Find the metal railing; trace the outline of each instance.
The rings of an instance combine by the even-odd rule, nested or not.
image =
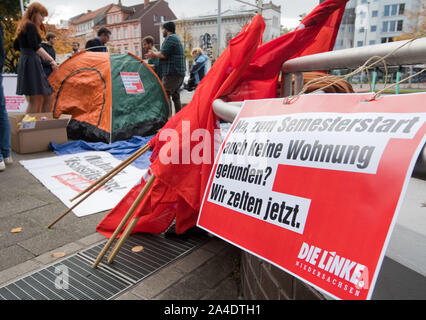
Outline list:
[[[384,262],[384,268],[381,272],[383,275],[380,281],[376,284],[375,295],[378,299],[392,299],[406,296],[425,297],[425,288],[420,284],[425,282],[426,275],[426,258],[424,254],[426,247],[426,230],[420,226],[424,226],[424,217],[410,215],[416,210],[418,204],[413,204],[409,197],[418,192],[423,192],[425,186],[420,180],[412,180],[408,198],[405,203],[404,211],[396,223],[386,255],[387,257]],[[318,54],[292,59],[283,64],[282,69],[281,98],[292,94],[292,75],[295,75],[294,94],[299,93],[303,87],[303,72],[339,69],[355,69],[362,65],[372,56],[378,56],[382,57],[394,51],[396,51],[386,59],[387,66],[395,66],[421,64],[426,64],[426,37],[410,41],[402,41],[342,50]],[[227,122],[232,122],[239,112],[243,102],[227,103],[220,99],[213,101],[213,110],[218,117]],[[421,154],[426,164],[426,149]],[[398,276],[399,282],[388,280]]]
[[[406,40],[382,44],[346,49],[316,54],[293,59],[288,61],[283,64],[282,71],[281,96],[284,97],[292,95],[292,75],[294,74],[295,78],[294,85],[294,94],[299,93],[303,87],[303,72],[323,70],[344,69],[355,69],[362,65],[370,58],[374,56],[382,57],[394,51],[394,53],[385,59],[387,66],[396,66],[422,64],[426,63],[426,37],[413,40]]]

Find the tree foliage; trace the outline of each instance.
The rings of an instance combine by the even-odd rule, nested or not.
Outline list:
[[[4,70],[6,72],[16,73],[17,64],[19,59],[19,52],[16,52],[13,48],[13,43],[18,22],[21,17],[20,0],[0,0],[0,15],[1,23],[3,24],[4,40],[5,54],[6,52]],[[29,0],[23,0],[24,6],[28,6]]]
[[[411,11],[407,10],[405,14],[407,18],[408,27],[405,29],[408,31],[403,32],[400,36],[395,38],[394,40],[402,40],[415,38],[422,37],[426,37],[426,0],[419,0],[418,6]]]

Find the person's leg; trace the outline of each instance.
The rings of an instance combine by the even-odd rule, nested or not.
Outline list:
[[[177,75],[172,75],[171,78],[171,94],[173,102],[175,107],[175,111],[176,113],[180,111],[182,107],[181,105],[180,94],[180,89],[182,85],[184,78],[184,77]]]
[[[43,101],[44,99],[42,95],[33,95],[29,97],[29,101],[26,113],[37,113],[41,112],[42,104],[43,106]]]
[[[52,104],[54,99],[54,95],[52,94],[50,95],[44,95],[43,98],[43,102],[41,110],[42,113],[47,113],[52,111]]]
[[[6,109],[4,92],[2,82],[2,76],[0,72],[0,161],[3,161],[3,158],[8,158],[11,154],[11,143],[10,138],[11,140],[10,125],[8,115]]]
[[[169,115],[167,116],[171,117],[173,115],[172,102],[171,97],[173,90],[173,83],[172,79],[170,75],[165,75],[167,76],[163,76],[162,81],[164,87],[167,95],[169,99]]]

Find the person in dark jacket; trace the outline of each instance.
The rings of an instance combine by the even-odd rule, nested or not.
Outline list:
[[[41,45],[44,50],[55,60],[56,60],[56,53],[54,47],[56,43],[56,35],[52,33],[47,33],[46,38],[47,42],[42,42]],[[48,78],[53,71],[51,64],[49,63],[51,62],[46,61],[42,61],[42,65],[45,73]]]
[[[97,34],[97,37],[93,39],[87,41],[85,47],[87,51],[98,52],[106,52],[108,51],[106,45],[110,38],[111,32],[110,30],[104,27],[100,28]]]
[[[6,109],[4,92],[2,82],[3,77],[2,75],[5,57],[4,45],[3,36],[2,19],[0,16],[0,171],[4,171],[6,168],[6,164],[10,164],[13,162],[11,156],[11,142],[10,125]]]
[[[16,32],[16,37],[13,45],[15,50],[20,51],[21,55],[18,64],[18,72],[16,94],[29,96],[29,100],[27,113],[47,112],[51,104],[53,90],[43,70],[41,60],[48,61],[52,66],[53,70],[57,70],[58,66],[55,61],[41,46],[41,38],[40,33],[46,33],[46,27],[43,22],[44,18],[48,16],[48,12],[46,8],[38,2],[33,2],[28,7],[18,25]]]

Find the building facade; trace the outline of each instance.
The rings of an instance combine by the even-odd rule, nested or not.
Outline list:
[[[194,47],[200,47],[211,56],[216,56],[218,51],[217,48],[219,41],[221,45],[220,52],[228,45],[230,40],[236,36],[246,24],[250,22],[253,17],[257,14],[257,10],[245,6],[238,9],[230,9],[226,10],[221,13],[221,38],[218,42],[218,17],[217,13],[209,15],[188,18],[175,21],[177,26],[177,31],[184,43],[186,49],[190,49]],[[266,23],[263,39],[264,43],[280,36],[281,7],[270,2],[262,5],[262,15]]]
[[[404,32],[409,32],[411,26],[408,13],[418,10],[422,0],[350,0],[347,5],[334,48],[335,50],[391,42],[394,38],[399,36]]]
[[[119,0],[118,3],[113,3],[94,11],[90,11],[70,19],[70,25],[72,25],[74,30],[74,38],[80,42],[80,47],[84,47],[87,40],[94,38],[100,28],[105,27],[111,31],[111,35],[110,40],[107,45],[110,51],[118,53],[131,53],[141,58],[143,57],[142,43],[142,39],[146,36],[150,35],[154,37],[156,45],[159,46],[161,37],[158,22],[177,19],[169,7],[167,2],[163,0],[157,0],[153,1],[145,0],[139,4],[131,6],[126,6]]]
[[[112,7],[112,3],[99,9],[93,11],[89,10],[87,12],[71,18],[69,21],[69,25],[73,28],[73,38],[80,43],[80,48],[84,48],[86,42],[96,36],[94,32],[94,28],[100,24],[102,24],[105,18],[106,12]]]
[[[151,35],[154,39],[154,43],[159,46],[161,37],[158,22],[177,19],[169,7],[167,2],[162,0],[151,1],[145,0],[144,3],[132,6],[123,6],[121,2],[113,6],[107,11],[104,24],[99,25],[98,28],[103,27],[107,27],[112,33],[108,46],[114,51],[120,53],[125,53],[130,52],[135,55],[142,58],[144,53],[142,47],[142,39],[146,36]]]

